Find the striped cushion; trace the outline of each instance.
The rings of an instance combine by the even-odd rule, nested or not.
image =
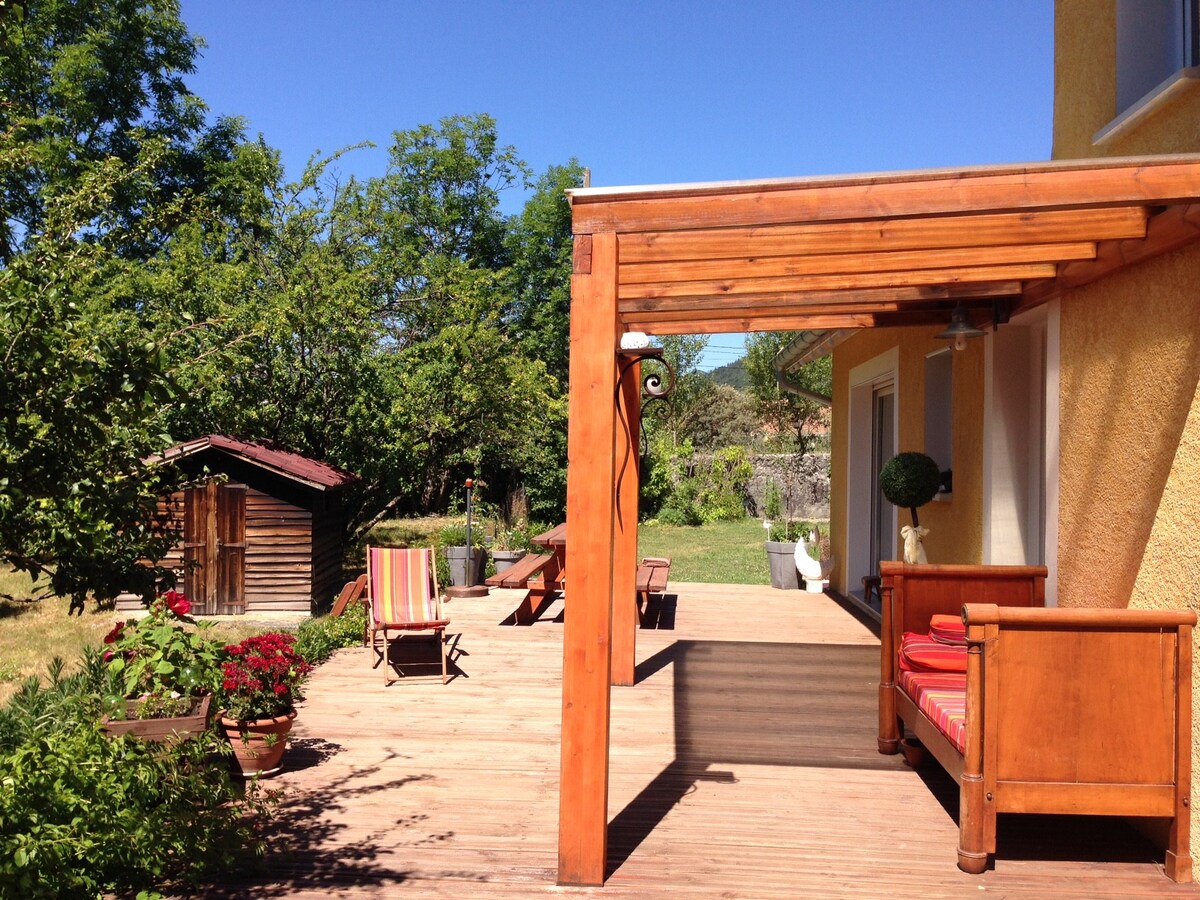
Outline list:
[[[952,646],[935,640],[929,636],[908,632],[903,637],[899,654],[899,668],[903,671],[930,672],[946,672],[965,673],[967,666],[967,652],[965,646]]]
[[[961,674],[917,672],[900,672],[899,682],[900,688],[913,699],[919,708],[941,732],[947,736],[960,752],[965,753],[966,723],[966,676]]]
[[[438,608],[431,565],[431,551],[423,549],[368,548],[368,578],[373,620],[376,625],[399,626],[431,622],[438,619]]]
[[[942,643],[953,645],[966,645],[966,627],[961,617],[952,615],[936,614],[931,617],[929,634],[931,638]]]

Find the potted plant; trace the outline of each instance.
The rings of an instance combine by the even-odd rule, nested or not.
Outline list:
[[[910,563],[926,563],[923,540],[929,529],[920,526],[917,509],[931,501],[940,489],[943,477],[936,462],[924,453],[908,451],[897,454],[884,464],[879,477],[880,488],[888,501],[897,506],[909,509],[912,521],[912,526],[904,526],[901,530],[904,541],[904,560]]]
[[[814,524],[812,528],[803,532],[795,551],[795,563],[799,574],[804,580],[806,590],[811,593],[823,593],[834,565],[832,557],[828,532],[822,533],[819,525]]]
[[[511,528],[507,528],[502,520],[496,519],[493,526],[493,535],[491,547],[491,555],[494,568],[497,573],[505,571],[527,554],[530,546],[529,536],[526,529],[518,524]]]
[[[482,584],[484,580],[486,560],[485,538],[484,529],[473,529],[471,537],[471,546],[467,547],[466,528],[462,524],[445,527],[441,532],[438,543],[442,548],[448,567],[449,584],[455,586],[464,586]],[[470,579],[468,582],[468,564],[470,564]]]
[[[794,591],[799,588],[799,580],[795,560],[795,554],[799,529],[798,523],[782,519],[782,498],[778,487],[773,479],[768,481],[764,496],[764,527],[768,533],[765,545],[769,566],[772,587]]]
[[[191,604],[182,593],[171,590],[155,599],[142,619],[118,622],[103,640],[109,647],[104,657],[110,684],[102,726],[108,734],[129,734],[153,741],[184,738],[202,732],[207,728],[212,694],[218,685],[223,651],[221,644],[209,636],[210,623],[199,623],[188,615]]]
[[[228,658],[222,668],[220,727],[232,746],[234,754],[243,775],[271,775],[277,773],[296,714],[295,703],[300,697],[299,689],[312,668],[294,649],[295,636],[286,633],[272,632],[248,638],[240,643],[225,647]]]

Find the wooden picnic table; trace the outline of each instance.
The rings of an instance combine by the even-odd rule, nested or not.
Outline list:
[[[547,597],[551,592],[564,590],[566,570],[566,524],[562,523],[546,532],[531,538],[531,542],[550,551],[553,557],[552,561],[541,569],[542,581],[541,587],[535,587],[536,581],[530,584],[531,590],[540,599]]]
[[[537,611],[546,599],[556,592],[564,592],[566,579],[566,549],[567,545],[566,524],[564,523],[531,538],[531,542],[548,553],[527,557],[505,572],[493,576],[487,580],[488,585],[511,588],[527,588],[529,593],[511,619],[517,624],[530,624],[536,617]],[[643,614],[642,603],[648,607],[651,593],[663,593],[666,589],[671,560],[646,558],[637,569],[636,587],[639,616]]]

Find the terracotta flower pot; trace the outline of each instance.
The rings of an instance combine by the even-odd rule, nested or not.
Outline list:
[[[296,712],[273,718],[240,722],[220,715],[220,725],[223,733],[230,742],[242,775],[246,777],[260,776],[268,777],[281,771],[281,760],[287,745],[287,736],[296,717]]]

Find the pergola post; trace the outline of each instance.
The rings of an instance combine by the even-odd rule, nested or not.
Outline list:
[[[617,514],[614,520],[613,539],[613,565],[612,660],[611,681],[612,685],[629,686],[634,684],[636,658],[636,637],[639,621],[636,598],[636,570],[638,531],[640,401],[641,397],[641,362],[630,362],[620,383],[618,412],[620,420],[617,424],[614,449],[617,469]]]
[[[558,884],[567,885],[603,885],[606,865],[614,535],[617,359],[617,241],[615,233],[576,236],[572,284],[567,503],[567,562],[569,605],[564,628]]]

